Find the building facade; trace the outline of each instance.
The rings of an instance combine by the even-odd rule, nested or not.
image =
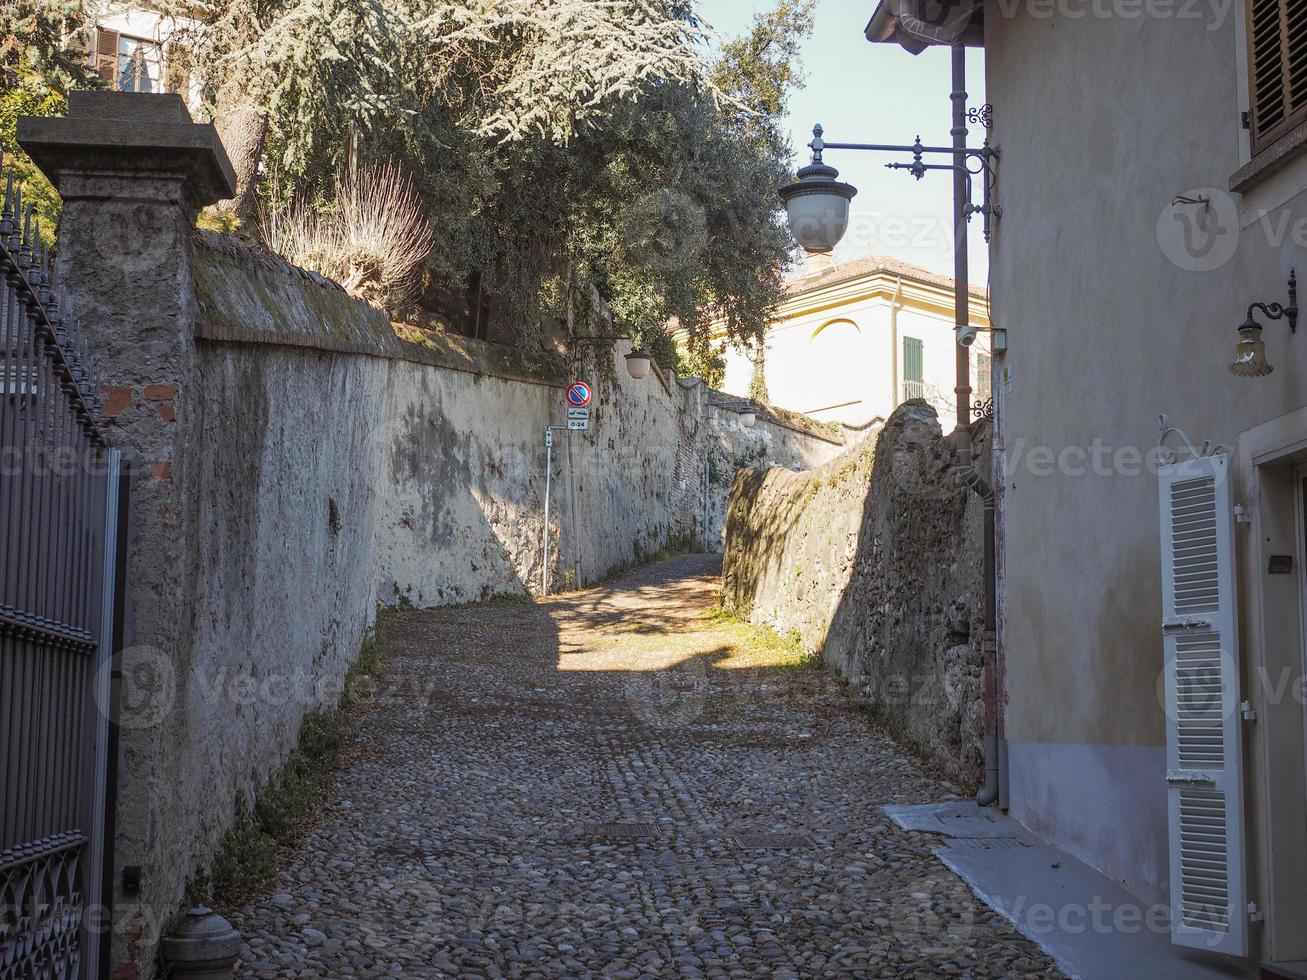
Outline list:
[[[859,427],[888,416],[899,403],[914,398],[926,398],[944,418],[952,409],[955,385],[953,280],[896,259],[872,256],[836,265],[810,260],[803,273],[790,281],[768,327],[763,361],[768,400],[774,405],[818,419]],[[748,396],[755,372],[755,350],[726,342],[724,392]],[[973,389],[981,401],[988,399],[989,351],[985,333],[972,349]],[[972,322],[982,328],[989,326],[985,288],[972,286]],[[720,343],[724,335],[719,332],[712,338]]]
[[[1239,0],[1223,5],[990,3],[973,15],[971,31],[982,25],[992,142],[1003,148],[995,193],[1003,211],[990,249],[994,325],[1007,329],[1008,345],[997,366],[998,465],[1002,466],[1000,646],[1005,677],[1006,797],[1016,818],[1149,900],[1170,904],[1174,942],[1243,957],[1278,977],[1307,955],[1307,769],[1304,765],[1304,622],[1307,617],[1307,342],[1271,304],[1290,305],[1290,278],[1307,269],[1307,25],[1286,0]],[[873,15],[867,37],[917,47],[938,40],[885,4]],[[1251,318],[1265,329],[1250,328],[1236,357],[1237,328]]]

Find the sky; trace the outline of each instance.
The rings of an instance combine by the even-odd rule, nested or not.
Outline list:
[[[786,123],[799,166],[808,163],[812,125],[821,123],[826,141],[910,144],[918,133],[928,145],[948,145],[951,139],[950,60],[947,49],[933,47],[915,57],[895,44],[870,44],[862,34],[877,0],[818,0],[812,37],[805,43],[802,55],[805,86],[791,97]],[[884,169],[887,162],[911,159],[882,153],[827,150],[823,159],[840,170],[840,178],[859,189],[851,205],[850,229],[833,254],[838,263],[874,253],[893,256],[945,275],[953,274],[952,179],[948,172],[930,172],[920,183],[905,172]],[[702,13],[719,32],[730,37],[748,30],[755,12],[771,8],[770,0],[699,0]],[[970,279],[984,285],[989,265],[977,215],[971,221]],[[982,50],[968,48],[968,106],[984,103]],[[978,146],[985,133],[973,125],[969,141]]]

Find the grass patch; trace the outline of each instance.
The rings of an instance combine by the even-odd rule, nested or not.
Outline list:
[[[347,674],[337,706],[308,712],[301,721],[296,744],[279,769],[270,776],[250,806],[244,793],[238,793],[233,822],[221,838],[209,866],[198,871],[186,884],[186,901],[189,905],[204,904],[230,908],[237,906],[271,880],[275,872],[278,847],[292,845],[303,836],[326,796],[343,750],[361,722],[381,659],[379,641],[376,634],[365,639]]]
[[[719,603],[703,615],[716,631],[724,634],[732,649],[729,658],[716,666],[726,668],[810,670],[820,666],[820,658],[805,649],[796,630],[784,636],[769,627],[756,625],[745,621]]]

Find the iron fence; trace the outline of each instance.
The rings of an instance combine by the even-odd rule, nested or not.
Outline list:
[[[66,295],[53,288],[48,252],[11,172],[7,174],[0,216],[0,532],[0,979],[95,976],[100,943],[87,940],[87,902],[99,902],[110,724],[108,704],[116,540],[120,459],[101,428],[98,386],[86,336],[68,310]]]

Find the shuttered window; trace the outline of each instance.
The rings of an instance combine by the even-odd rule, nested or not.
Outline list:
[[[1259,152],[1307,118],[1307,0],[1247,0],[1250,119],[1253,153]]]
[[[992,394],[992,364],[990,354],[978,353],[976,359],[976,381],[975,390],[977,399],[982,402],[988,401]]]
[[[904,400],[918,399],[925,397],[924,378],[924,360],[923,343],[919,338],[903,337],[903,362]]]
[[[1166,761],[1173,943],[1241,956],[1246,952],[1246,884],[1244,878],[1239,695],[1233,560],[1233,507],[1227,456],[1217,454],[1160,468],[1163,666],[1167,739]]]
[[[121,91],[142,92],[181,91],[179,84],[185,81],[184,63],[180,64],[168,86],[164,86],[162,45],[156,41],[128,36],[112,29],[96,28],[92,33],[88,53],[90,64],[105,88]]]

